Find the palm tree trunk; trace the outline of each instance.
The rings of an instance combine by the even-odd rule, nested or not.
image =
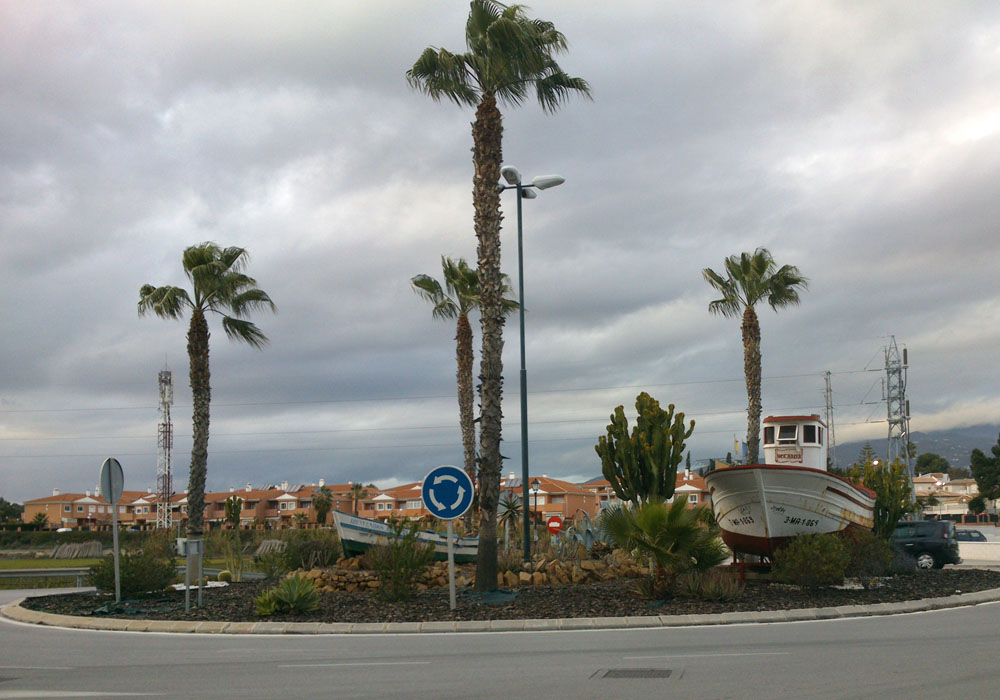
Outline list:
[[[476,480],[475,455],[475,435],[473,409],[474,398],[472,369],[474,360],[472,342],[472,333],[467,314],[459,314],[456,333],[457,349],[457,380],[460,423],[464,452],[464,469],[474,484]],[[467,529],[472,529],[472,509],[470,508],[465,519]]]
[[[758,464],[761,411],[761,367],[760,334],[759,320],[752,306],[747,306],[744,312],[742,326],[742,335],[744,347],[744,366],[748,399],[747,458],[747,464]]]
[[[500,196],[498,188],[502,158],[502,117],[493,94],[486,92],[480,102],[473,125],[474,199],[474,221],[478,244],[478,275],[481,309],[482,346],[480,379],[481,385],[481,414],[480,433],[481,457],[478,480],[480,513],[479,542],[475,583],[475,591],[495,590],[497,583],[497,510],[501,464],[500,448],[502,413],[502,360],[504,315],[502,307],[503,284],[500,263]]]
[[[209,354],[209,332],[207,322],[202,310],[195,308],[192,312],[188,336],[189,367],[193,406],[193,440],[187,497],[188,503],[187,533],[189,537],[199,537],[204,532],[204,498],[207,468],[207,453],[209,434],[211,390],[210,385]]]

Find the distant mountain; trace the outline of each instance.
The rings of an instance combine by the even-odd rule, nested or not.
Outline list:
[[[989,450],[997,441],[1000,430],[1000,425],[990,424],[983,424],[974,426],[937,431],[913,432],[911,440],[916,446],[917,454],[934,453],[944,458],[954,467],[968,467],[971,451],[977,448],[989,455]],[[836,444],[837,461],[842,468],[856,461],[866,441],[856,441]],[[878,456],[884,456],[887,448],[886,438],[868,441]]]

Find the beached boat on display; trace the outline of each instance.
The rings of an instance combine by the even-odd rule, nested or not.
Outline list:
[[[394,535],[391,527],[385,522],[359,517],[334,510],[332,514],[346,556],[353,556],[364,553],[371,546],[388,542]],[[454,551],[454,562],[459,563],[470,563],[476,561],[479,541],[478,537],[455,537],[453,541]],[[435,547],[435,560],[447,561],[447,535],[427,530],[417,530],[418,541]]]
[[[827,472],[826,426],[817,415],[769,417],[764,420],[763,441],[765,463],[721,468],[707,474],[704,479],[711,493],[714,514],[724,541],[734,552],[771,558],[776,549],[797,535],[809,533],[832,533],[851,528],[872,528],[875,493]]]

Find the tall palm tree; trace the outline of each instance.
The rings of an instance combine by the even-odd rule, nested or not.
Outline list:
[[[551,22],[529,19],[520,5],[507,6],[493,0],[472,0],[466,27],[467,52],[456,54],[440,48],[427,47],[406,75],[410,84],[436,100],[445,99],[477,109],[473,126],[474,202],[482,330],[480,443],[481,451],[479,491],[480,515],[480,538],[475,587],[479,592],[495,588],[497,565],[496,521],[501,463],[500,446],[502,413],[503,285],[500,262],[500,192],[498,187],[502,157],[502,116],[497,102],[515,107],[525,101],[532,86],[543,110],[553,112],[574,92],[589,96],[589,85],[582,79],[566,75],[552,56],[566,50],[566,39]]]
[[[748,397],[747,464],[758,463],[761,404],[761,364],[759,320],[754,307],[764,300],[775,310],[800,303],[799,290],[807,289],[808,281],[796,267],[788,265],[778,267],[769,251],[759,247],[752,254],[746,252],[725,258],[725,277],[709,268],[703,270],[703,278],[722,294],[721,298],[710,302],[708,311],[730,318],[742,317],[742,331],[745,378]]]
[[[187,308],[191,315],[187,336],[193,407],[193,439],[189,480],[187,533],[190,538],[200,538],[204,528],[204,493],[207,470],[211,391],[210,382],[208,312],[222,315],[222,327],[229,338],[260,349],[269,341],[255,324],[246,319],[250,312],[275,307],[268,295],[257,287],[257,281],[243,273],[249,257],[245,249],[237,247],[223,248],[212,242],[206,242],[185,248],[182,259],[183,270],[193,286],[191,293],[180,287],[143,285],[139,293],[138,311],[140,316],[150,312],[162,318],[173,319],[181,318]]]
[[[460,258],[457,262],[441,256],[444,284],[426,274],[415,275],[411,280],[411,285],[416,293],[433,305],[432,316],[437,319],[457,319],[456,329],[457,387],[461,431],[464,450],[464,463],[466,472],[474,484],[477,480],[475,445],[473,367],[474,359],[472,330],[467,316],[479,306],[478,271],[469,267],[467,262]],[[501,301],[505,315],[519,308],[518,302],[505,297]],[[510,292],[509,278],[503,274],[504,293]]]

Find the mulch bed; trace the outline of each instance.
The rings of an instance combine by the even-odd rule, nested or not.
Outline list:
[[[617,580],[577,586],[537,586],[512,589],[505,594],[483,597],[459,591],[457,609],[451,612],[447,588],[418,592],[408,603],[386,603],[370,593],[332,593],[322,595],[319,610],[305,615],[279,615],[263,619],[254,613],[254,598],[268,586],[259,582],[235,583],[223,588],[205,588],[202,608],[194,607],[196,592],[192,591],[192,609],[184,613],[184,592],[171,591],[115,606],[113,596],[91,593],[78,593],[28,598],[21,604],[26,608],[59,614],[137,619],[252,622],[264,619],[275,621],[321,622],[392,622],[636,616],[760,611],[908,601],[1000,587],[1000,572],[974,569],[948,569],[926,571],[883,579],[877,589],[831,588],[809,591],[792,586],[763,582],[748,582],[743,593],[737,599],[725,602],[711,602],[680,596],[664,602],[653,602],[638,595],[634,580]]]

